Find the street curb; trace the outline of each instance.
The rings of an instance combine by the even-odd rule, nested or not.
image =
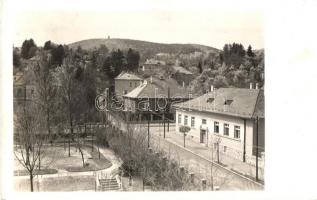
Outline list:
[[[174,142],[173,141],[165,140],[166,141],[175,145],[195,155],[211,163],[212,163],[217,166],[223,169],[240,177],[252,182],[257,185],[260,186],[264,187],[264,184],[262,184],[251,179],[247,177],[235,172],[228,168],[221,165],[206,158],[205,157],[198,154]],[[157,135],[156,137],[158,137]]]
[[[180,145],[172,141],[166,140],[166,139],[164,140],[187,151],[201,158],[202,159],[206,160],[206,161],[211,163],[235,175],[239,176],[239,177],[247,180],[259,186],[264,188],[264,184],[260,183],[249,178],[230,169],[221,165],[206,158],[188,149],[187,149]],[[154,134],[156,138],[157,137],[161,137],[159,136],[158,136]],[[122,127],[118,128],[121,130],[120,128]]]

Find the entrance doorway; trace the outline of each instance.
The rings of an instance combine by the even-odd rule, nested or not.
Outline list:
[[[206,141],[206,130],[200,130],[200,143],[205,143]]]

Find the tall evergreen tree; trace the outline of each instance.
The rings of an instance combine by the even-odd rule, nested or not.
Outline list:
[[[201,74],[203,70],[202,67],[201,61],[200,60],[197,66],[199,73],[200,74]]]
[[[130,71],[134,71],[138,69],[139,64],[140,56],[139,52],[135,51],[130,48],[128,49],[130,50],[128,50],[126,58],[127,62],[127,70]]]
[[[19,68],[21,64],[20,57],[20,56],[16,50],[13,50],[13,66],[18,68],[18,66]]]
[[[125,62],[125,58],[122,51],[119,48],[117,51],[113,51],[111,54],[111,62],[112,70],[113,74],[112,75],[113,78],[120,74],[122,70],[124,67]]]
[[[65,56],[65,51],[63,46],[62,45],[58,45],[57,47],[52,49],[51,54],[52,52],[52,60],[53,64],[55,64],[61,66],[63,62],[63,60]]]
[[[250,46],[249,44],[247,51],[247,55],[250,57],[254,57],[255,55],[253,51],[252,50],[251,44]]]
[[[43,50],[51,50],[53,48],[52,45],[51,41],[49,40],[50,41],[46,41],[43,48],[45,49]]]
[[[21,52],[21,57],[25,59],[27,59],[31,58],[36,55],[35,54],[37,49],[37,47],[33,39],[29,39],[31,40],[25,40],[22,45]]]

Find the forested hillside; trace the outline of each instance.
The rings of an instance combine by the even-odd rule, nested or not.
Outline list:
[[[219,52],[219,50],[215,48],[207,46],[195,44],[167,44],[150,42],[137,40],[125,39],[90,39],[88,40],[84,40],[69,44],[69,48],[77,49],[78,46],[86,50],[97,48],[101,45],[105,45],[109,50],[118,49],[124,50],[127,49],[132,48],[140,52],[141,56],[141,61],[152,57],[159,53],[176,54],[187,54],[197,52]]]

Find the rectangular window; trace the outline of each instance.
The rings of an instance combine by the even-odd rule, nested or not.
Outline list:
[[[143,109],[145,110],[149,110],[149,102],[144,102],[143,107],[144,105]]]
[[[216,122],[215,120],[214,125],[214,133],[219,133],[219,122]]]
[[[206,119],[202,119],[202,124],[206,124]]]
[[[18,87],[17,94],[18,99],[19,97],[23,97],[23,91],[20,87],[19,89]]]
[[[181,124],[182,119],[181,121],[182,118],[182,115],[180,114],[178,114],[178,124]]]
[[[229,124],[224,124],[224,134],[225,136],[229,136]]]
[[[224,152],[228,151],[227,150],[227,146],[224,146],[223,149]]]
[[[188,116],[186,114],[184,117],[184,124],[185,126],[188,125]]]
[[[235,138],[239,139],[240,137],[240,126],[234,126],[234,138]]]
[[[125,89],[123,94],[127,94],[129,92],[126,90]]]
[[[191,117],[191,127],[195,127],[195,117]]]
[[[132,87],[132,82],[130,82],[130,87]]]
[[[135,87],[137,87],[137,82],[135,82]]]

